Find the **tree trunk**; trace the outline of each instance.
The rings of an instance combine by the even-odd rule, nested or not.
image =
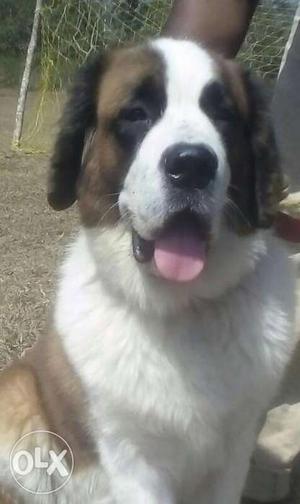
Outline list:
[[[42,4],[43,0],[37,0],[35,9],[32,29],[30,41],[28,46],[26,60],[23,74],[20,89],[17,106],[15,124],[15,128],[13,133],[12,146],[18,148],[20,145],[23,123],[25,107],[29,83],[33,59],[34,54],[37,43],[37,38],[41,12]]]

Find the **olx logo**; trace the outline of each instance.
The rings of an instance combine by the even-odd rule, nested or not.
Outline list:
[[[15,481],[26,491],[35,494],[48,494],[56,492],[64,486],[69,480],[72,474],[74,466],[74,459],[72,451],[68,443],[62,437],[55,433],[48,431],[37,430],[39,431],[33,431],[21,437],[15,444],[10,454],[10,471]],[[30,445],[30,449],[26,448]],[[45,437],[47,441],[45,444]]]

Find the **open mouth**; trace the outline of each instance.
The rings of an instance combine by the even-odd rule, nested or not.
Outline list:
[[[185,211],[174,215],[158,233],[156,239],[152,240],[144,240],[134,229],[132,236],[133,253],[136,260],[141,263],[149,262],[153,260],[156,273],[164,279],[176,282],[188,282],[196,279],[204,269],[206,261],[209,238],[209,225],[194,213]]]

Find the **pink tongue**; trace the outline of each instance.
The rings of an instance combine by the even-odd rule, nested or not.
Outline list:
[[[180,282],[187,282],[196,279],[203,269],[205,264],[206,254],[206,243],[201,238],[193,226],[185,226],[173,226],[159,239],[155,241],[154,259],[157,269],[161,276],[165,279]]]

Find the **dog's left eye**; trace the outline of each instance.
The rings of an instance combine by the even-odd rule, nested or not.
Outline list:
[[[133,106],[135,107],[130,107],[125,109],[121,112],[120,119],[123,120],[130,122],[141,122],[148,121],[150,120],[147,112],[143,107],[139,106]]]

